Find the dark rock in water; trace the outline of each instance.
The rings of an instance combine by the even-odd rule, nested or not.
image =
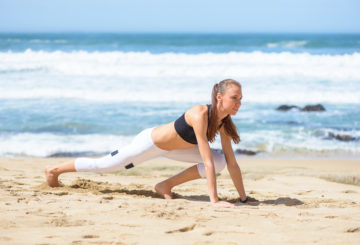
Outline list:
[[[277,108],[276,109],[276,110],[283,111],[287,111],[293,109],[293,108],[300,109],[298,106],[292,105],[282,105]]]
[[[306,105],[305,107],[301,108],[295,105],[282,105],[275,109],[281,111],[286,111],[290,110],[294,108],[298,109],[304,112],[321,111],[325,111],[325,107],[323,105],[319,104],[315,105]]]
[[[50,155],[47,157],[79,157],[88,156],[105,155],[103,154],[99,154],[94,152],[90,152],[88,151],[86,152],[58,152]]]
[[[223,150],[221,149],[213,149],[213,150],[222,154],[223,154]]]
[[[289,125],[302,125],[302,123],[295,121],[287,121],[285,122]]]
[[[238,149],[235,151],[237,154],[250,155],[256,155],[257,153],[257,152],[249,150],[242,149]]]
[[[328,139],[335,139],[341,141],[355,141],[356,139],[355,137],[348,135],[343,135],[335,134],[330,132],[329,134],[328,132]]]
[[[325,111],[325,109],[323,105],[319,104],[315,105],[307,105],[300,110],[306,112],[317,111]]]

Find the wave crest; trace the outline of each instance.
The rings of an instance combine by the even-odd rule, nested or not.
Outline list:
[[[272,43],[268,43],[265,45],[269,48],[287,48],[291,49],[294,48],[305,47],[308,43],[309,42],[304,40],[302,41],[284,41]]]

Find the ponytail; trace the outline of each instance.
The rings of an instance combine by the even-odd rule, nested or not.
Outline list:
[[[230,79],[226,79],[214,85],[212,91],[211,99],[212,103],[210,108],[208,128],[208,138],[210,142],[214,142],[216,135],[217,135],[220,128],[218,128],[218,119],[217,102],[218,104],[217,95],[218,93],[225,94],[227,87],[231,84],[241,87],[240,83],[234,80]],[[235,124],[234,124],[230,115],[227,115],[223,120],[223,126],[225,130],[226,135],[230,136],[232,138],[233,142],[237,144],[240,142],[240,138],[237,131]]]

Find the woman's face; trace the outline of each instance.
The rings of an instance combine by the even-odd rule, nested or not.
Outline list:
[[[238,86],[233,84],[230,84],[227,88],[224,95],[219,94],[218,92],[218,101],[222,101],[219,103],[221,103],[223,110],[227,113],[231,115],[236,115],[236,114],[239,109],[241,105],[242,95],[241,87]]]

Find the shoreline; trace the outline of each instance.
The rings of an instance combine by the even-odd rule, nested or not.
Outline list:
[[[260,153],[260,154],[253,156],[240,155],[236,155],[236,159],[243,160],[241,159],[249,160],[253,159],[254,160],[265,160],[263,161],[270,160],[335,160],[354,161],[359,161],[360,157],[360,155],[350,154],[333,154],[335,155],[327,154],[295,154],[290,154],[292,153],[284,154],[274,154],[266,153],[264,154]]]
[[[320,154],[312,153],[314,154],[305,153],[301,154],[285,153],[279,154],[281,153],[275,153],[259,152],[253,155],[243,154],[234,153],[237,160],[265,160],[263,161],[270,160],[334,160],[355,161],[359,161],[360,155],[352,154],[332,154],[326,153]],[[110,153],[111,152],[105,152],[100,154],[96,154],[91,152],[73,153],[69,153],[59,153],[48,156],[33,156],[23,155],[13,156],[0,156],[0,159],[24,159],[28,158],[49,159],[75,158],[80,157],[88,157],[92,158],[101,157]],[[168,158],[163,157],[155,158],[163,160]],[[221,151],[220,149],[216,149],[214,150]]]

